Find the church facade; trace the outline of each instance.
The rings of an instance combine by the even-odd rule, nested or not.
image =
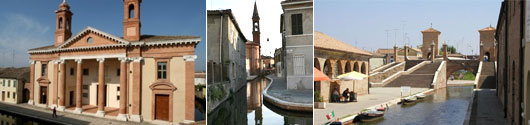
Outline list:
[[[124,0],[123,36],[119,37],[94,28],[88,27],[76,34],[71,33],[72,13],[68,4],[63,1],[56,12],[55,41],[52,45],[28,50],[30,57],[30,94],[28,103],[39,107],[56,108],[60,111],[110,118],[127,121],[161,121],[173,123],[180,123],[194,120],[195,104],[194,68],[196,56],[195,47],[200,41],[199,36],[167,36],[141,35],[140,7],[142,0]]]

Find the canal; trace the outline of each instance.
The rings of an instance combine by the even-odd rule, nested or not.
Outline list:
[[[288,124],[305,124],[312,125],[312,113],[306,113],[294,112],[281,109],[271,104],[264,102],[262,93],[269,84],[269,80],[265,78],[256,78],[255,80],[247,82],[247,85],[238,91],[233,93],[231,97],[224,102],[219,105],[215,110],[208,114],[208,119],[209,123],[216,124],[238,124],[259,125],[264,124],[268,125],[271,124],[275,125]],[[215,114],[215,117],[211,114]]]
[[[382,124],[386,125],[403,124],[463,124],[469,104],[471,99],[473,88],[472,86],[456,86],[454,87],[449,87],[442,89],[436,90],[430,95],[426,96],[424,100],[411,105],[403,105],[391,106],[386,112],[383,119],[376,121],[365,123],[360,124]]]
[[[46,125],[59,124],[57,123],[52,123],[44,121],[37,119],[35,119],[19,115],[0,111],[0,125],[37,125],[41,124],[42,125]]]

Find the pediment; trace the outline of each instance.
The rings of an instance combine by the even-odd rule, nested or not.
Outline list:
[[[38,77],[37,82],[42,86],[46,86],[52,82],[46,77],[43,76],[39,78]]]
[[[88,27],[82,31],[74,36],[70,38],[57,48],[60,48],[58,49],[71,48],[81,48],[92,47],[103,46],[120,45],[124,45],[129,44],[129,42],[119,37],[114,36],[96,29],[89,27]],[[91,39],[90,41],[88,40]]]
[[[156,82],[149,86],[151,88],[149,89],[156,90],[167,90],[174,91],[178,89],[172,84],[172,83],[164,81],[159,81],[161,82]]]

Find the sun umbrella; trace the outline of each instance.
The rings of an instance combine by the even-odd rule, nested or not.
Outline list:
[[[346,73],[338,76],[337,78],[338,78],[342,80],[362,80],[364,78],[368,77],[368,76],[362,73],[357,72],[353,71],[352,72]]]
[[[330,79],[330,78],[322,72],[319,70],[315,68],[314,69],[314,81],[331,80]]]

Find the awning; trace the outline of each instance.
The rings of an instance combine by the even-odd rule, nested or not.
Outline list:
[[[314,81],[331,80],[330,79],[330,78],[322,72],[314,67]]]
[[[353,71],[352,72],[346,73],[338,76],[337,78],[341,79],[342,80],[361,80],[367,77],[368,77],[368,76],[362,73],[357,72]]]

